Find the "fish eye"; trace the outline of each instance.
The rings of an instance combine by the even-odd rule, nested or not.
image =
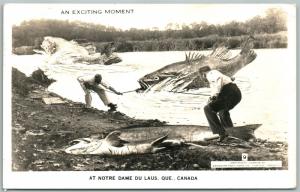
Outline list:
[[[76,140],[74,141],[69,142],[69,145],[75,145],[81,142],[77,140]]]
[[[157,76],[153,79],[155,80],[159,80],[159,77]]]

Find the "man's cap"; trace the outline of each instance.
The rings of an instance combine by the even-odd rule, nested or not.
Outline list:
[[[102,76],[100,74],[96,74],[95,77],[95,81],[96,83],[100,83],[102,79]]]

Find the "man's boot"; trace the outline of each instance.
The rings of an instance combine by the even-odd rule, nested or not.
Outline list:
[[[108,107],[111,107],[109,108],[111,109],[107,110],[111,112],[116,111],[117,107],[117,105],[112,103],[110,103],[109,102]]]
[[[222,142],[230,135],[226,132],[226,131],[219,134],[220,138],[219,137],[219,142]]]

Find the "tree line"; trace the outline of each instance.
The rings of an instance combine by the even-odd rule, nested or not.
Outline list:
[[[14,25],[12,29],[13,42],[13,47],[26,46],[32,46],[39,48],[44,36],[49,36],[60,37],[69,40],[76,40],[79,42],[93,42],[99,50],[108,42],[115,42],[117,51],[121,52],[132,51],[192,50],[210,49],[215,42],[221,41],[226,42],[229,48],[238,48],[246,36],[252,35],[255,39],[254,48],[280,48],[287,47],[287,38],[286,13],[280,9],[269,9],[264,17],[258,16],[252,18],[244,22],[232,21],[228,23],[215,25],[204,22],[180,25],[172,23],[168,24],[164,30],[152,29],[140,29],[132,28],[128,30],[122,30],[114,27],[78,21],[59,20],[45,19],[25,21],[18,25]]]

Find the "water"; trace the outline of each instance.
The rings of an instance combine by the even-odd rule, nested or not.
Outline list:
[[[288,97],[286,93],[293,91],[291,87],[287,85],[293,80],[286,72],[285,58],[287,53],[287,49],[278,49],[270,50],[267,49],[263,50],[256,50],[257,58],[250,64],[241,70],[235,75],[237,84],[242,90],[243,98],[241,102],[230,112],[235,125],[256,124],[263,124],[256,132],[257,137],[265,139],[276,140],[287,140],[288,124],[289,124],[287,116],[291,110],[288,107]],[[123,92],[137,89],[139,86],[137,79],[166,65],[175,62],[185,60],[185,52],[177,51],[172,52],[136,52],[120,53],[118,55],[124,60],[120,63],[107,66],[103,65],[87,65],[83,64],[69,65],[48,65],[43,63],[44,57],[40,55],[24,56],[13,56],[13,66],[24,72],[28,75],[35,69],[39,67],[46,70],[46,74],[58,81],[50,85],[49,90],[74,101],[84,102],[84,93],[76,79],[78,76],[98,73],[102,74],[104,80],[117,90]],[[209,94],[209,88],[198,89],[187,94],[164,92],[158,92],[140,93],[132,92],[119,96],[108,92],[108,96],[112,102],[118,104],[118,110],[131,117],[143,119],[157,119],[172,124],[207,125],[206,119],[204,115],[203,108],[207,101],[208,97],[200,94]],[[93,98],[92,105],[102,110],[108,110],[94,93]],[[202,52],[206,54],[209,52]]]

